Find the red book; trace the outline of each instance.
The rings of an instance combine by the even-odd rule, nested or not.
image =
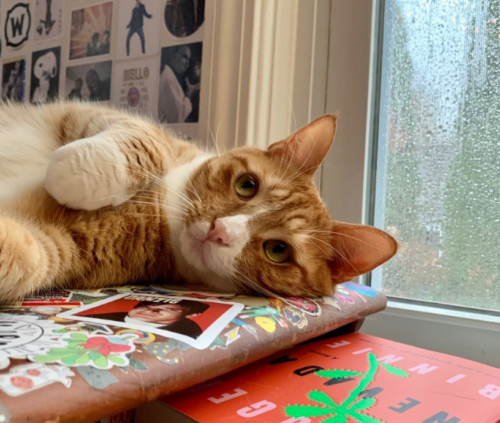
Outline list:
[[[346,423],[500,423],[500,369],[463,359],[410,346],[363,334],[355,334],[311,342],[288,349],[235,371],[138,409],[136,423],[151,421],[151,413],[155,413],[154,421],[159,423],[169,421],[210,423],[214,422],[305,423],[311,422]]]

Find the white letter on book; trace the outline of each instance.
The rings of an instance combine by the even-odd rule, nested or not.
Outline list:
[[[240,396],[243,395],[247,394],[247,392],[241,389],[238,388],[234,390],[234,393],[225,393],[219,398],[212,397],[208,398],[208,400],[216,404],[218,404]]]
[[[426,363],[423,363],[410,369],[409,370],[409,371],[416,372],[419,374],[426,374],[438,369],[438,366],[430,366],[430,365]]]
[[[497,386],[492,384],[488,384],[482,389],[478,391],[480,395],[481,395],[490,399],[495,399],[500,396],[500,387]]]

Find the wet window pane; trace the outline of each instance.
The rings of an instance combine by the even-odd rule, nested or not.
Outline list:
[[[386,0],[377,174],[375,225],[391,232],[402,245],[398,256],[374,274],[373,284],[393,296],[500,310],[500,0]]]

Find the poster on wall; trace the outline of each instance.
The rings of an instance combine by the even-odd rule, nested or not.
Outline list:
[[[164,47],[161,52],[158,111],[158,117],[161,122],[170,124],[179,123],[191,123],[198,122],[199,118],[199,109],[202,55],[202,42],[188,44],[178,45],[170,47]]]
[[[6,46],[13,48],[20,48],[28,41],[31,27],[31,15],[30,4],[27,2],[16,2],[7,10],[4,25],[4,37]]]
[[[158,59],[153,59],[137,61],[132,63],[122,62],[115,64],[113,83],[113,103],[117,106],[138,112],[139,113],[152,115],[155,108],[153,102],[157,97],[153,94],[157,88]]]
[[[2,101],[8,101],[23,102],[25,98],[26,70],[26,59],[18,59],[3,64],[2,68],[2,90],[1,95]]]
[[[66,68],[66,77],[64,98],[68,100],[78,100],[106,102],[110,100],[111,82],[112,60],[73,66]]]
[[[161,16],[161,5],[159,0],[120,0],[119,5],[118,33],[117,42],[117,59],[121,59],[134,58],[157,54],[159,49],[159,43]]]
[[[34,15],[34,24],[35,28],[34,39],[39,42],[57,38],[62,35],[63,0],[36,0]]]
[[[197,32],[204,22],[205,4],[205,0],[168,0],[165,5],[164,12],[164,22],[168,32],[175,37],[180,38],[187,37]]]
[[[109,54],[111,46],[110,47],[111,37],[113,1],[101,4],[92,6],[85,8],[71,11],[71,27],[70,42],[69,59],[72,60]]]
[[[58,98],[59,90],[60,61],[61,51],[60,47],[51,48],[32,52],[31,71],[30,100],[33,103],[45,103],[51,100]]]

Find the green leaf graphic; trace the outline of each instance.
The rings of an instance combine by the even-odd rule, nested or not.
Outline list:
[[[77,355],[74,355],[67,357],[61,359],[61,362],[68,365],[73,365],[75,364],[75,360],[79,358],[80,356],[80,354],[75,354]]]
[[[337,407],[337,405],[326,393],[319,391],[311,391],[308,396],[311,400],[333,407]]]
[[[101,355],[100,356],[100,357],[94,360],[94,364],[99,368],[106,368],[108,365],[108,360],[105,356]]]
[[[314,406],[306,405],[292,405],[285,408],[285,410],[288,416],[297,418],[302,417],[313,417],[326,416],[337,413],[334,409],[327,407]]]
[[[70,336],[72,338],[75,340],[80,341],[84,341],[84,342],[88,340],[88,336],[82,333],[71,333]]]
[[[372,417],[364,414],[354,412],[350,415],[354,418],[357,419],[358,422],[363,423],[385,423],[385,422]]]
[[[379,363],[380,365],[390,373],[396,376],[405,377],[409,377],[409,374],[405,371],[396,367],[383,363]]]
[[[88,354],[84,354],[74,360],[75,364],[79,364],[82,365],[87,364],[90,360],[90,358]]]
[[[138,360],[132,359],[130,361],[130,366],[131,366],[137,370],[139,370],[143,371],[148,370],[148,367],[142,362]]]
[[[343,378],[353,376],[359,376],[363,375],[363,373],[354,371],[344,370],[323,370],[316,372],[316,374],[321,377],[334,378]]]
[[[348,415],[342,414],[337,415],[337,416],[323,420],[323,423],[346,423],[348,419]]]
[[[89,353],[89,356],[92,361],[96,360],[97,359],[103,355],[99,353],[97,353],[92,351],[92,352]]]
[[[121,365],[125,364],[125,360],[117,355],[111,354],[106,358],[112,362],[116,364]]]
[[[47,355],[43,356],[37,356],[33,357],[33,360],[36,362],[44,363],[45,362],[54,362],[59,360],[59,357],[49,356],[51,355]]]
[[[364,410],[375,405],[376,401],[376,399],[372,397],[370,398],[364,398],[359,401],[352,406],[351,409],[354,410]]]

